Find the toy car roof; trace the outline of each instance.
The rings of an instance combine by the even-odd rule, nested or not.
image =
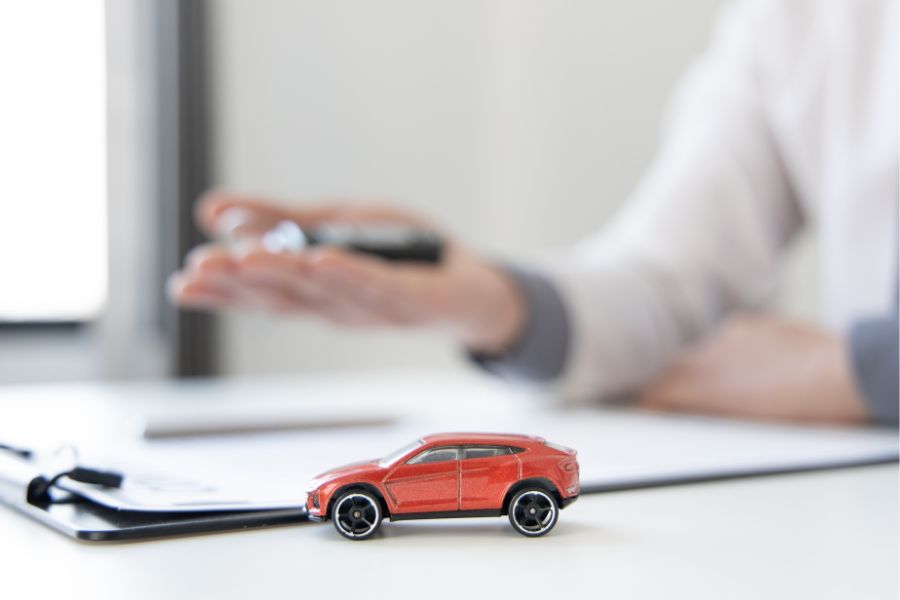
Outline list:
[[[454,432],[452,433],[440,433],[423,436],[422,439],[426,444],[438,443],[449,444],[497,444],[520,443],[539,443],[545,441],[540,437],[528,435],[495,433],[478,433]]]

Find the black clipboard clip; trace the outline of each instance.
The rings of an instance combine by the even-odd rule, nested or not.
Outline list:
[[[29,503],[36,504],[45,504],[55,502],[50,493],[51,488],[53,488],[61,478],[65,477],[78,482],[99,485],[110,488],[120,488],[125,477],[120,473],[109,471],[105,471],[77,466],[72,469],[61,472],[49,478],[43,475],[37,476],[30,481],[26,490],[26,498]]]
[[[51,490],[64,476],[76,482],[99,485],[110,488],[120,488],[124,479],[124,474],[112,471],[106,471],[80,466],[76,464],[73,468],[67,469],[51,476],[39,475],[30,480],[26,488],[26,500],[33,504],[48,504],[56,502],[51,494]],[[25,461],[31,461],[36,454],[31,450],[0,442],[0,450],[7,452]]]

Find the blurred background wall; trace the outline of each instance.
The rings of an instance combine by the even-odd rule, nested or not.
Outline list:
[[[349,197],[394,199],[431,216],[465,241],[497,257],[517,259],[574,241],[596,229],[626,198],[653,154],[665,99],[690,60],[704,48],[721,0],[660,1],[558,0],[331,0],[220,0],[211,5],[214,177],[219,184],[291,199]],[[319,324],[255,315],[228,315],[221,321],[220,368],[227,373],[253,373],[407,365],[444,366],[460,362],[458,350],[427,334],[350,333]],[[815,314],[815,262],[807,246],[791,266],[785,296],[786,307],[801,314]]]

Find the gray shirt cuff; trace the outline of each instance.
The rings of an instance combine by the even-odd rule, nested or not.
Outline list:
[[[521,290],[526,305],[527,317],[521,336],[507,352],[498,356],[470,353],[470,358],[485,370],[500,376],[535,382],[545,382],[556,378],[562,373],[569,349],[570,331],[568,315],[560,294],[548,279],[534,272],[506,266],[505,270]]]
[[[850,348],[852,363],[858,386],[867,402],[872,421],[898,426],[898,407],[900,407],[900,396],[898,380],[900,368],[900,356],[898,356],[898,339],[900,332],[897,314],[888,317],[861,321],[855,324],[850,333]]]

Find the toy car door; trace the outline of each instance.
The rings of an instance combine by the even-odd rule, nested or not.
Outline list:
[[[384,481],[385,487],[395,506],[394,513],[416,513],[454,511],[459,510],[459,448],[454,446],[433,448],[422,451],[394,469]]]
[[[502,505],[503,495],[509,484],[517,480],[520,475],[520,459],[505,446],[472,446],[462,448],[463,453],[460,463],[460,510],[474,510],[499,509]]]

